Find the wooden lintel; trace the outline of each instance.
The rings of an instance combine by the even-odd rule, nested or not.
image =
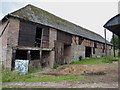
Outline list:
[[[43,48],[33,47],[29,47],[17,46],[18,47],[13,47],[13,49],[20,50],[37,50],[48,51],[52,51],[52,49],[48,48]]]

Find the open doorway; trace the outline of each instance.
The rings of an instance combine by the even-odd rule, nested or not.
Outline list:
[[[16,52],[15,59],[26,60],[27,60],[27,52],[29,51],[25,50],[16,50]]]
[[[50,52],[48,51],[42,51],[42,57],[41,66],[42,68],[49,67],[49,65],[50,61],[49,63],[50,57]]]
[[[35,47],[40,47],[41,46],[41,42],[42,32],[42,28],[37,27],[36,30],[35,43]]]
[[[30,52],[31,56],[31,59],[29,65],[30,68],[37,68],[41,67],[40,52],[39,50],[31,50],[31,54]]]
[[[91,57],[92,55],[92,51],[91,47],[86,47],[85,50],[85,57]]]
[[[16,60],[21,60],[19,61],[26,60],[29,58],[27,57],[28,55],[27,56],[28,51],[26,50],[12,50],[16,52],[13,52],[12,57],[12,70],[15,70],[15,64]]]

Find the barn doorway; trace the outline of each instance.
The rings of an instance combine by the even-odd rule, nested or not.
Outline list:
[[[23,67],[21,66],[25,66],[21,63],[26,63],[27,60],[28,62],[28,51],[26,50],[13,50],[12,59],[12,70],[15,70],[15,67],[18,67],[19,68],[20,67],[22,71],[22,69]],[[16,65],[17,65],[18,66],[16,66]]]
[[[40,52],[39,50],[31,50],[30,55],[30,60],[29,67],[33,68],[37,68],[41,67]]]
[[[86,47],[85,50],[85,57],[91,57],[92,55],[92,51],[91,47]]]

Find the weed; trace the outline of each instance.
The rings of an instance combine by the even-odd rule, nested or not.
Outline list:
[[[55,63],[53,67],[53,69],[57,69],[60,65],[60,64]]]

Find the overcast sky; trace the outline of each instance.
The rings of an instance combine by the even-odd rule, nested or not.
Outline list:
[[[49,2],[46,0],[39,0],[35,2],[35,0],[1,0],[0,3],[0,9],[2,9],[0,13],[0,19],[1,19],[6,15],[18,9],[23,7],[28,4],[31,4],[43,9],[60,17],[76,24],[90,30],[95,32],[99,34],[104,37],[104,30],[103,25],[111,18],[117,14],[118,14],[118,0],[95,0],[89,0],[89,3],[88,0],[84,0],[84,3],[83,0],[68,0],[70,1],[64,0],[57,0],[57,2],[54,1],[56,0],[49,0]],[[112,33],[108,31],[107,32],[107,40],[111,41],[110,40],[112,36]]]

